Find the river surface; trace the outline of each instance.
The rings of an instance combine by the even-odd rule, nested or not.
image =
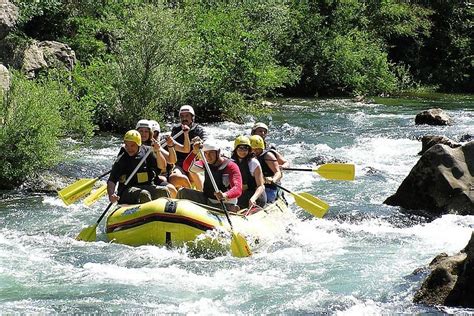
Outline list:
[[[133,247],[107,243],[102,232],[98,236],[101,241],[90,243],[75,241],[75,237],[81,229],[94,223],[107,205],[105,198],[88,208],[78,203],[65,208],[57,196],[8,192],[0,202],[0,314],[35,313],[132,313],[225,314],[308,314],[333,312],[338,314],[459,313],[474,314],[474,310],[449,308],[435,308],[412,304],[412,297],[427,273],[412,274],[414,270],[424,267],[440,252],[454,254],[466,246],[474,226],[474,217],[447,215],[430,222],[401,214],[399,208],[384,205],[383,201],[395,191],[420,157],[416,155],[421,149],[420,137],[427,134],[444,135],[455,140],[466,134],[474,134],[474,104],[472,100],[430,101],[394,100],[385,105],[357,103],[347,100],[288,100],[272,114],[259,118],[270,125],[269,140],[297,167],[312,167],[317,157],[338,159],[356,164],[356,180],[351,182],[326,180],[311,172],[286,172],[281,184],[296,192],[308,192],[329,203],[331,207],[324,219],[315,219],[294,205],[292,198],[288,197],[295,216],[280,224],[284,229],[263,249],[249,258],[238,259],[228,255],[210,259],[193,257],[183,249],[168,249],[152,246]],[[120,136],[95,137],[91,145],[67,140],[67,161],[60,167],[64,175],[76,177],[94,177],[109,169],[121,143]],[[229,151],[235,135],[248,133],[255,119],[250,117],[244,125],[228,122],[206,125],[207,132]],[[420,110],[441,106],[456,120],[452,126],[414,126],[414,117]]]

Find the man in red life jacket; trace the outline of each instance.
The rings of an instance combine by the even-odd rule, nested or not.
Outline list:
[[[237,210],[236,204],[238,199],[242,193],[242,178],[239,168],[236,163],[230,159],[220,155],[220,148],[214,143],[210,141],[206,141],[202,146],[203,153],[209,165],[210,170],[219,190],[218,192],[215,192],[211,179],[204,167],[204,162],[196,159],[201,145],[201,141],[196,141],[193,145],[193,149],[183,163],[183,170],[196,173],[205,172],[205,177],[202,192],[193,189],[183,188],[178,192],[177,198],[191,200],[203,204],[215,207],[221,207],[220,201],[224,201],[229,210],[233,211]]]

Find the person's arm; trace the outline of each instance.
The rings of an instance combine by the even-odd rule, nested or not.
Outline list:
[[[227,166],[226,167],[226,171],[228,171],[229,177],[230,187],[228,191],[224,192],[223,193],[225,199],[232,199],[240,197],[242,193],[242,178],[239,167],[233,162],[229,162]]]
[[[275,156],[272,152],[268,152],[265,157],[265,162],[272,171],[275,174],[271,177],[266,177],[265,179],[265,183],[269,184],[278,182],[282,177],[282,174],[277,160]]]
[[[122,156],[120,156],[120,158],[115,161],[111,169],[111,172],[108,179],[107,184],[107,192],[109,199],[110,202],[113,203],[117,202],[119,199],[119,197],[116,192],[116,187],[118,184],[122,168],[121,160]],[[122,155],[127,155],[124,150],[124,152]]]
[[[279,152],[275,151],[274,152],[274,153],[276,157],[278,163],[281,169],[282,168],[288,168],[290,164],[289,163]]]
[[[193,163],[197,155],[193,152],[190,152],[186,158],[185,159],[183,163],[183,170],[187,172],[189,172],[189,170]]]
[[[153,141],[153,145],[152,146],[154,153],[157,167],[161,170],[166,170],[166,167],[167,163],[165,158],[162,152],[159,142],[155,141]]]
[[[265,188],[264,183],[265,183],[262,170],[260,164],[258,164],[258,165],[254,171],[254,176],[256,183],[257,186],[255,191],[249,201],[249,208],[250,208],[255,205],[258,198],[265,190]]]
[[[167,151],[162,148],[161,147],[161,151],[165,158],[168,164],[174,164],[177,162],[177,158],[175,149],[174,147],[176,146],[171,136],[167,136],[166,140],[167,146],[168,151]]]
[[[119,199],[119,197],[115,191],[116,183],[109,180],[108,179],[107,186],[107,192],[109,199],[110,202],[113,203],[117,202]]]
[[[189,133],[190,127],[184,124],[180,126],[183,132],[184,139],[183,144],[181,144],[178,142],[174,140],[173,140],[175,148],[175,149],[177,152],[188,153],[191,151],[191,143],[189,137]]]

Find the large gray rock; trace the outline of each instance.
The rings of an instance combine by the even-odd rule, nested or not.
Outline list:
[[[75,53],[68,45],[54,41],[49,41],[37,42],[35,41],[27,47],[24,52],[22,64],[22,70],[26,73],[29,78],[34,78],[39,71],[49,68],[65,68],[71,71],[76,63],[76,58]]]
[[[395,194],[386,199],[384,203],[389,205],[400,206],[405,209],[405,212],[431,217],[436,217],[448,213],[452,213],[464,215],[474,215],[474,140],[460,147],[453,148],[440,144],[435,145],[426,151],[402,183]]]
[[[429,305],[434,305],[457,306],[470,308],[474,307],[474,231],[466,248],[456,255],[450,256],[444,253],[437,256],[429,265],[431,272],[424,281],[421,287],[416,293],[414,297],[414,302]]]
[[[6,0],[0,0],[0,40],[6,37],[10,31],[14,28],[17,22],[19,15],[19,9],[13,4]]]
[[[456,142],[444,136],[440,136],[428,135],[422,137],[422,149],[419,153],[419,155],[421,155],[425,153],[428,149],[437,144],[443,144],[448,146],[452,148],[456,148],[462,146],[462,144]]]
[[[10,89],[11,79],[11,75],[9,71],[4,65],[0,64],[0,95],[2,95],[2,93],[6,92]]]
[[[439,125],[449,125],[452,121],[448,114],[441,109],[439,108],[434,108],[436,109],[431,109],[423,111],[417,114],[415,118],[415,124],[420,125],[418,124]]]

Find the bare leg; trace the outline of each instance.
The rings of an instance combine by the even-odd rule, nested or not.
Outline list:
[[[166,186],[166,187],[171,198],[176,198],[177,192],[177,190],[173,184],[169,183]]]
[[[183,187],[186,188],[191,188],[191,184],[189,180],[186,175],[184,175],[178,170],[174,170],[172,174],[169,177],[168,181],[172,184],[178,189]]]
[[[196,190],[201,191],[203,190],[203,184],[204,180],[201,176],[201,175],[196,173],[190,172],[189,175],[189,177]]]

